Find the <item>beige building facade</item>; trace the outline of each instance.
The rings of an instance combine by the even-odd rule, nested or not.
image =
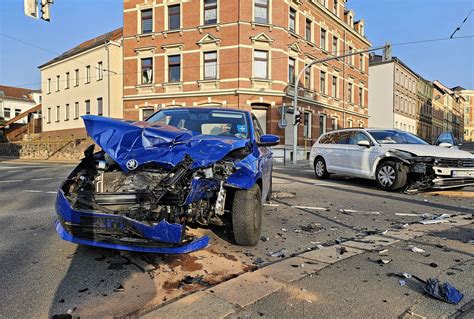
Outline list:
[[[369,126],[374,127],[399,129],[416,134],[417,132],[417,89],[419,76],[415,73],[398,58],[393,58],[390,60],[384,60],[380,55],[375,55],[370,58],[369,75],[369,87],[371,88],[369,92]]]
[[[123,118],[123,77],[122,28],[121,28],[82,43],[58,57],[40,66],[43,93],[42,110],[42,139],[58,139],[81,138],[87,136],[81,116],[88,114],[119,118]]]

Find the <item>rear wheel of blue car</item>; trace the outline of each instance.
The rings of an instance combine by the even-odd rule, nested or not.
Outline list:
[[[262,195],[259,185],[255,184],[250,190],[236,190],[233,197],[232,208],[232,223],[235,242],[239,245],[246,246],[255,246],[258,242],[261,234],[262,216]]]

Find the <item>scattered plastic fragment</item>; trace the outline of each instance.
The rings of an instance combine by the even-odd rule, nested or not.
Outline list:
[[[402,216],[413,217],[417,217],[421,216],[420,214],[412,213],[395,213],[396,216]]]
[[[406,285],[406,281],[402,279],[400,279],[399,282],[400,286],[405,286]]]
[[[411,248],[412,252],[419,253],[424,253],[426,252],[422,249],[417,247],[413,247]]]
[[[387,256],[388,255],[388,251],[390,250],[386,249],[384,250],[383,250],[379,252],[379,256]]]
[[[258,257],[254,259],[253,263],[257,265],[264,263],[264,260]]]
[[[285,232],[289,231],[285,228],[281,228],[281,231]]]
[[[302,229],[300,230],[307,232],[311,232],[320,231],[324,229],[324,227],[322,227],[320,223],[308,223],[310,224],[299,226]]]
[[[438,266],[438,264],[433,262],[432,261],[429,265],[434,268],[437,268]]]
[[[379,259],[378,262],[380,264],[387,264],[393,261],[391,260],[393,259],[384,260],[386,259]]]
[[[433,224],[448,223],[449,221],[444,219],[438,220],[439,219],[434,219],[432,220],[425,220],[419,221],[420,224],[427,225]]]
[[[329,208],[318,207],[302,206],[291,206],[292,208],[303,209],[313,210],[324,211],[329,211]]]
[[[337,248],[336,250],[340,255],[344,255],[343,254],[348,252],[347,248],[345,247],[339,247],[341,248]]]
[[[260,236],[260,240],[263,242],[265,242],[269,241],[269,237],[263,236],[261,238]]]
[[[124,292],[125,290],[125,289],[121,284],[116,288],[115,287],[114,292]]]
[[[285,248],[283,248],[277,251],[268,253],[269,256],[272,257],[277,257],[279,258],[284,257],[288,254],[288,250]]]
[[[429,278],[426,283],[425,291],[433,297],[445,302],[453,304],[457,304],[463,299],[464,295],[448,282],[441,284],[437,278]]]

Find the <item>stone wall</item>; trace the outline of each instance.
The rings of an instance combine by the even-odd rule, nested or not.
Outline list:
[[[6,143],[0,143],[0,157],[22,159],[45,160],[78,160],[82,158],[84,151],[89,145],[94,144],[91,139],[74,139],[76,140],[52,142],[28,142]]]

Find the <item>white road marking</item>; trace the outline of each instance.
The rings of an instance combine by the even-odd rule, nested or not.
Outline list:
[[[34,178],[36,179],[31,179],[31,181],[38,181],[47,180],[51,180],[54,178]]]
[[[24,172],[21,170],[13,170],[11,171],[5,171],[1,173],[11,173]]]
[[[57,194],[57,191],[48,191],[45,193],[52,194]]]
[[[24,192],[33,193],[43,193],[43,191],[37,190],[23,190]]]
[[[6,181],[0,181],[0,183],[8,183],[17,182],[21,182],[24,180],[8,180]]]
[[[291,206],[292,208],[307,209],[312,210],[327,211],[330,209],[328,208],[318,207],[302,206]]]

